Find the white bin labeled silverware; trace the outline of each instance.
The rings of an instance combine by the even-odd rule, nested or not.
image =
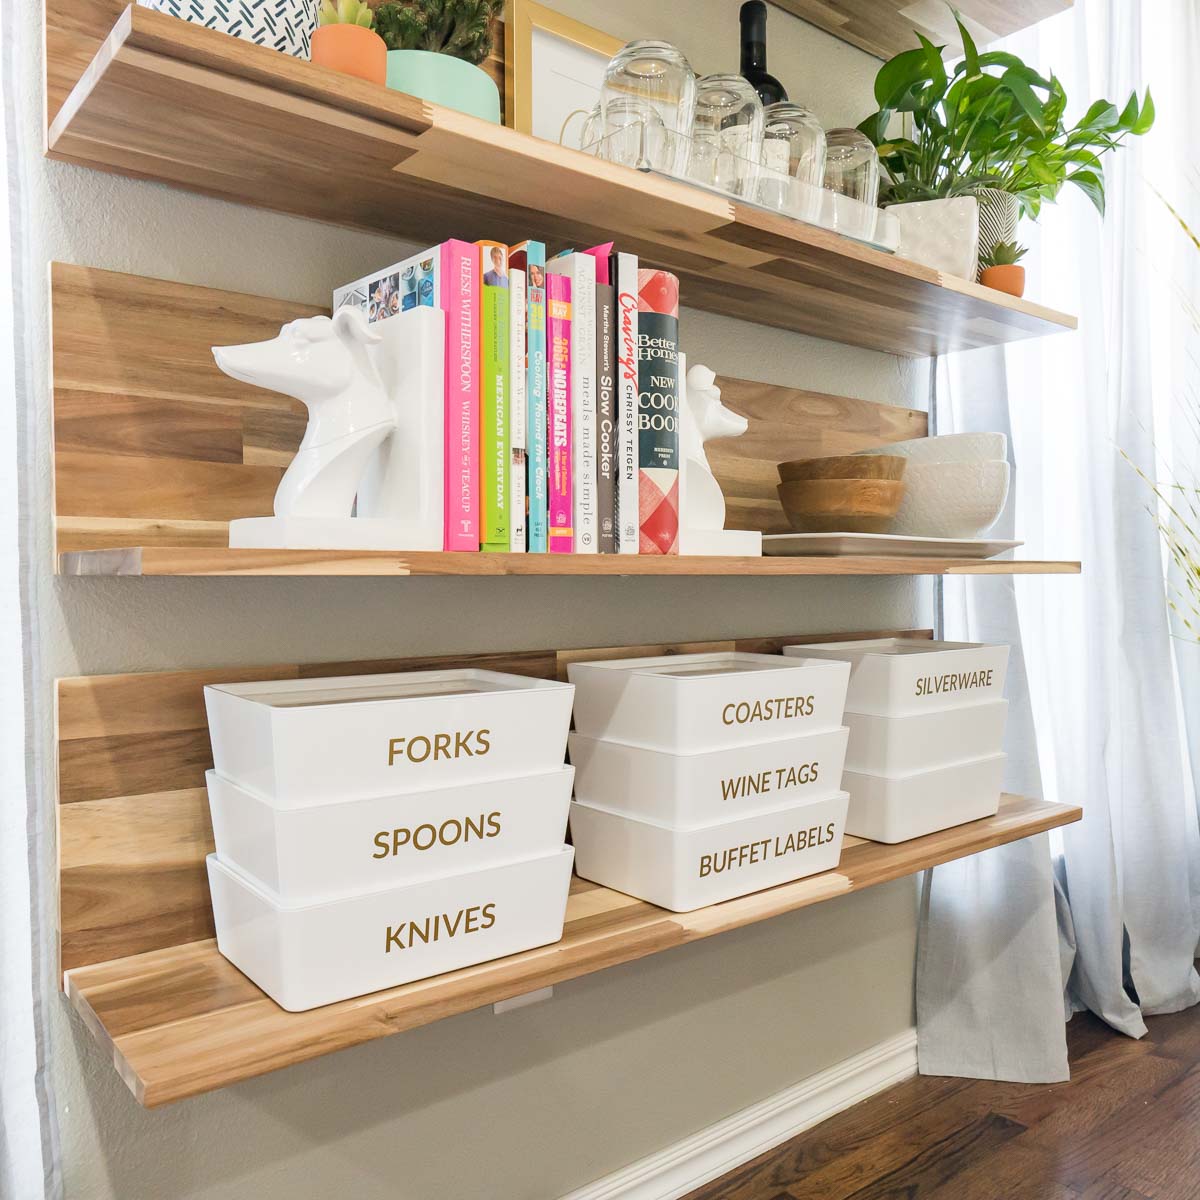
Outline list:
[[[844,718],[849,734],[845,765],[847,770],[887,775],[929,770],[1001,752],[1009,701],[998,699],[904,717],[893,717],[847,712]]]
[[[556,942],[561,939],[571,874],[573,850],[567,845],[548,855],[484,870],[443,877],[314,905],[289,906],[211,854],[206,859],[219,951],[279,1004],[288,1011],[302,1011]]]
[[[897,843],[996,814],[999,804],[1006,755],[998,754],[929,771],[920,771],[905,775],[885,776],[846,770],[842,776],[850,798],[847,831],[851,835],[885,843]]]
[[[573,663],[568,668],[570,681],[576,685],[574,716],[576,731],[588,737],[608,739],[671,753],[709,751],[840,728],[849,667],[825,660],[797,660],[781,656],[733,652],[696,654]]]
[[[563,766],[548,772],[373,798],[289,807],[240,787],[210,770],[206,776],[216,849],[220,859],[275,894],[283,904],[307,904],[386,886],[397,886],[436,876],[476,870],[551,853],[563,845],[574,769]]]
[[[846,702],[846,711],[898,717],[1002,698],[1009,652],[1009,646],[933,641],[923,639],[888,638],[871,640],[788,646],[783,653],[800,658],[823,657],[848,662],[851,666]]]
[[[575,796],[584,803],[680,829],[692,828],[830,795],[840,790],[848,732],[844,726],[829,731],[710,752],[677,755],[571,733],[569,737],[570,757],[576,769]]]
[[[573,801],[569,821],[576,852],[576,872],[584,878],[674,911],[689,911],[837,867],[840,858],[848,798],[844,791],[822,799],[690,830],[680,830]]]
[[[215,769],[225,778],[262,795],[293,805],[382,795],[549,770],[563,765],[574,688],[569,684],[475,669],[457,669],[376,675],[212,685],[204,687]]]

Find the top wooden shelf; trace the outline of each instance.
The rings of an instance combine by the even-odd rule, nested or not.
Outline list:
[[[674,181],[636,172],[143,8],[126,8],[49,125],[48,152],[52,157],[134,177],[157,180],[233,201],[431,243],[453,236],[514,241],[539,235],[555,246],[616,240],[620,246],[679,275],[684,305],[912,358],[996,344],[1076,327],[1075,318],[883,253],[836,234],[735,203]],[[68,53],[54,59],[48,62],[51,112],[64,82],[79,75]]]

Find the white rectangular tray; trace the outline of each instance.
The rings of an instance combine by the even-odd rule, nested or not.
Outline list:
[[[572,848],[564,845],[549,855],[486,870],[439,878],[316,905],[289,907],[211,854],[207,862],[219,951],[281,1006],[290,1011],[302,1011],[556,942],[562,937],[573,855]]]
[[[878,533],[792,533],[763,535],[762,554],[777,556],[877,556],[900,557],[953,557],[986,559],[1023,545],[1023,541],[978,538],[959,539]]]
[[[548,772],[390,796],[294,808],[278,806],[272,801],[242,788],[210,770],[205,776],[218,858],[273,893],[283,904],[307,904],[443,875],[481,869],[550,853],[564,844],[574,768],[560,767]]]
[[[1010,646],[936,641],[914,638],[885,638],[784,647],[784,655],[800,658],[825,657],[849,663],[851,668],[845,707],[847,711],[893,717],[906,716],[1002,698]]]
[[[827,798],[683,831],[573,801],[569,826],[575,846],[577,873],[582,877],[674,911],[689,911],[836,867],[840,858],[847,806],[846,792],[838,792]]]
[[[205,686],[204,690],[215,768],[223,777],[288,807],[386,795],[549,770],[563,765],[574,688],[568,684],[473,668]]]
[[[670,753],[708,751],[840,728],[849,666],[823,660],[737,652],[708,653],[570,663],[569,678],[576,687],[574,714],[576,730],[584,736],[609,739]]]
[[[575,797],[584,803],[684,830],[830,795],[840,790],[848,730],[840,727],[829,731],[716,751],[676,755],[574,733],[569,736],[569,753],[576,770]]]
[[[845,769],[881,775],[898,775],[937,768],[966,760],[995,754],[1001,752],[1009,701],[999,699],[905,717],[890,717],[847,712],[844,717],[849,732]]]

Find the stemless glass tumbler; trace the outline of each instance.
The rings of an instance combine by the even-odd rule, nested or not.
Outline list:
[[[723,74],[706,76],[697,82],[691,165],[688,173],[698,181],[738,195],[754,197],[758,176],[758,166],[762,153],[764,118],[762,104],[753,86],[740,75]]]
[[[600,105],[606,115],[613,106],[627,108],[632,100],[647,105],[659,115],[664,130],[661,140],[660,161],[650,161],[652,167],[681,173],[686,165],[686,146],[692,132],[696,92],[696,77],[688,61],[678,49],[666,42],[640,39],[627,44],[613,58],[606,69],[601,91]],[[606,134],[613,133],[606,116],[604,123]]]
[[[826,155],[823,187],[872,207],[877,205],[880,167],[877,151],[867,136],[857,129],[849,128],[830,129],[826,135]]]
[[[762,159],[763,170],[759,191],[760,201],[766,205],[812,220],[819,211],[821,198],[818,190],[823,186],[826,154],[826,135],[815,115],[799,104],[783,100],[765,108]]]

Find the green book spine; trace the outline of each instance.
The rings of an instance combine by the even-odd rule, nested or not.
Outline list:
[[[481,291],[481,421],[483,435],[481,444],[482,550],[490,552],[510,551],[509,498],[510,420],[508,398],[510,346],[507,247],[496,242],[480,242],[482,282]]]

